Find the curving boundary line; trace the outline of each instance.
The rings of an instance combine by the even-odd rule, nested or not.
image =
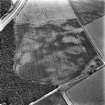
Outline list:
[[[16,4],[14,4],[15,6],[7,13],[0,18],[0,32],[4,29],[9,22],[11,22],[11,20],[15,18],[20,12],[27,2],[29,0],[17,0]]]

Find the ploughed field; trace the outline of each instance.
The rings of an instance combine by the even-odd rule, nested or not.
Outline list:
[[[58,19],[54,21],[49,21],[39,26],[35,26],[28,23],[17,24],[13,22],[7,25],[7,27],[1,32],[0,33],[0,104],[5,103],[13,105],[29,105],[29,103],[38,99],[45,94],[46,94],[57,87],[58,85],[62,84],[71,80],[90,69],[95,68],[101,65],[102,65],[102,63],[97,56],[96,52],[95,51],[89,42],[84,31],[78,23],[76,18],[72,17],[74,18],[61,20]],[[52,98],[49,97],[45,104],[43,101],[43,105],[46,105],[50,103],[50,105],[56,105],[64,102],[54,97],[61,97],[57,95],[56,95]],[[27,18],[29,17],[25,17],[26,21],[28,21]]]
[[[88,40],[87,42],[86,36],[83,29],[81,28],[75,18],[71,20],[67,20],[64,22],[58,25],[49,22],[39,27],[34,27],[30,26],[30,24],[17,25],[16,28],[16,36],[20,36],[17,40],[17,48],[15,56],[15,60],[16,60],[14,67],[15,72],[20,76],[20,78],[27,80],[30,80],[34,82],[39,82],[42,84],[51,83],[54,85],[59,85],[68,81],[72,79],[81,74],[81,73],[86,67],[93,58],[96,59],[96,52],[92,50],[92,46],[90,44]],[[97,65],[93,60],[95,66]]]

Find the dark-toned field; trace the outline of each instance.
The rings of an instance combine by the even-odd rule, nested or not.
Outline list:
[[[76,15],[79,19],[82,24],[85,25],[95,20],[95,19],[99,19],[97,18],[101,17],[105,15],[105,9],[104,6],[105,8],[105,4],[104,0],[93,0],[89,1],[91,0],[84,1],[86,0],[81,0],[77,2],[76,2],[72,0],[71,0],[71,4],[73,8]]]

